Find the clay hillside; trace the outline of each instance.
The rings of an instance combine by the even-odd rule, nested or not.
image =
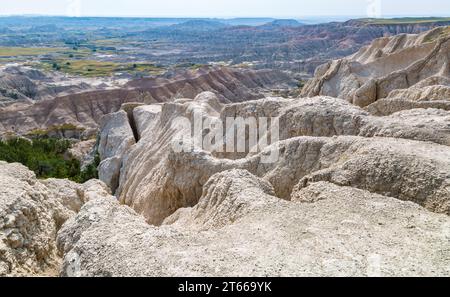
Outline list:
[[[201,91],[212,91],[219,94],[222,102],[236,102],[253,99],[263,98],[265,94],[274,89],[288,89],[296,86],[297,82],[283,72],[274,70],[261,70],[235,69],[223,67],[206,67],[201,69],[182,72],[170,78],[147,78],[131,80],[123,86],[112,88],[100,88],[94,89],[90,88],[56,96],[42,100],[32,100],[13,102],[0,108],[0,133],[26,134],[37,129],[45,131],[52,127],[66,124],[70,124],[80,129],[97,129],[101,117],[106,114],[118,111],[123,103],[131,102],[146,103],[154,103],[171,101],[175,98],[193,98]],[[39,92],[40,96],[45,95]]]

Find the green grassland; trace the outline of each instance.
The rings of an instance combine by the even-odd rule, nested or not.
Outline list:
[[[88,77],[108,77],[113,76],[117,73],[127,73],[133,75],[159,75],[165,72],[165,68],[157,66],[151,63],[126,63],[111,61],[104,61],[97,58],[98,54],[116,54],[117,52],[114,46],[120,45],[124,42],[119,39],[115,38],[109,39],[93,39],[88,42],[76,43],[65,43],[57,44],[53,47],[0,47],[0,64],[4,64],[14,62],[21,62],[29,66],[34,66],[47,71],[59,71],[67,74]]]
[[[61,47],[49,48],[35,48],[31,47],[27,48],[13,47],[0,47],[0,63],[7,63],[17,61],[26,62],[26,65],[37,67],[47,71],[60,71],[70,75],[75,75],[89,77],[105,77],[112,76],[116,73],[123,73],[153,75],[158,75],[163,73],[166,69],[149,63],[122,63],[110,61],[102,61],[96,60],[95,54],[110,54],[116,51],[100,50],[86,46],[74,46],[65,48]],[[35,57],[30,60],[29,57]],[[104,42],[107,43],[106,39]]]
[[[409,24],[433,23],[438,22],[450,22],[450,17],[440,17],[418,18],[414,18],[407,17],[403,18],[393,18],[389,19],[379,18],[373,18],[361,19],[361,22],[362,21],[369,24],[386,25]]]
[[[54,70],[63,72],[68,74],[89,77],[105,77],[114,75],[116,73],[126,72],[127,73],[142,73],[156,75],[161,74],[165,69],[148,63],[120,63],[105,61],[88,60],[66,59],[56,59],[47,61],[41,63],[41,67],[47,70]]]
[[[118,38],[111,38],[109,39],[98,39],[93,41],[93,44],[97,46],[118,46],[123,45],[124,41]]]
[[[34,56],[45,55],[47,54],[60,52],[66,50],[62,48],[40,47],[0,47],[0,57],[6,57],[27,56]]]
[[[85,48],[75,49],[71,48],[57,47],[0,47],[0,64],[15,62],[25,62],[29,65],[32,61],[36,61],[40,59],[47,59],[51,60],[57,57],[64,57],[78,59],[85,59],[91,55],[92,55],[92,50]]]

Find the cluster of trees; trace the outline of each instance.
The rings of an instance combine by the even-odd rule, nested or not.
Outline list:
[[[31,140],[20,138],[12,138],[0,142],[0,160],[6,161],[11,163],[16,162],[20,163],[26,166],[35,173],[38,178],[67,178],[76,182],[82,183],[93,178],[98,178],[97,168],[100,158],[96,155],[95,162],[81,171],[80,161],[71,157],[67,157],[66,151],[71,147],[71,142],[65,139],[49,138],[39,138]]]

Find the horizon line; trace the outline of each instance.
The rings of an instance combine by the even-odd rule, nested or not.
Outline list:
[[[367,18],[374,19],[397,18],[443,18],[450,17],[450,15],[386,15],[378,17],[369,16],[365,15],[334,15],[330,14],[320,15],[310,15],[288,16],[218,16],[175,16],[177,15],[169,16],[142,16],[138,15],[134,16],[130,15],[110,15],[106,16],[98,15],[82,15],[80,16],[72,15],[42,14],[0,14],[0,18],[3,17],[53,17],[80,18],[145,18],[150,19],[152,18],[169,19],[181,18],[186,19],[294,19],[299,20],[302,18],[324,18],[328,17],[333,18]]]

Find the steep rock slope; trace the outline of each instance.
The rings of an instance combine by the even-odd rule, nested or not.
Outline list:
[[[99,168],[120,177],[117,187],[113,189],[118,199],[96,199],[85,204],[78,215],[68,220],[58,234],[58,249],[64,256],[61,275],[66,276],[360,276],[368,275],[419,276],[449,275],[450,203],[450,173],[449,111],[434,109],[418,109],[403,111],[387,116],[375,116],[345,100],[328,97],[293,99],[271,98],[224,105],[213,93],[205,92],[193,99],[180,99],[170,103],[151,105],[124,105],[121,111],[104,118],[101,140],[118,161],[119,166]],[[192,127],[185,123],[200,118],[211,123],[221,119],[259,117],[279,117],[279,140],[254,153],[248,146],[245,152],[217,152],[208,150],[189,137]],[[201,127],[200,136],[212,130],[212,126]]]
[[[45,73],[33,68],[25,66],[2,66],[0,69],[0,106],[4,106],[19,101],[27,101],[48,99],[73,93],[85,92],[87,91],[96,89],[95,87],[83,81],[74,80],[70,81],[62,75],[53,73]]]
[[[376,114],[388,114],[405,109],[431,107],[449,109],[450,67],[450,32],[449,27],[440,27],[418,35],[409,35],[405,34],[392,37],[384,37],[376,40],[371,44],[353,55],[343,59],[330,62],[321,66],[316,70],[315,77],[302,89],[302,96],[326,95],[345,99],[354,104],[363,107],[374,104],[367,109]]]

